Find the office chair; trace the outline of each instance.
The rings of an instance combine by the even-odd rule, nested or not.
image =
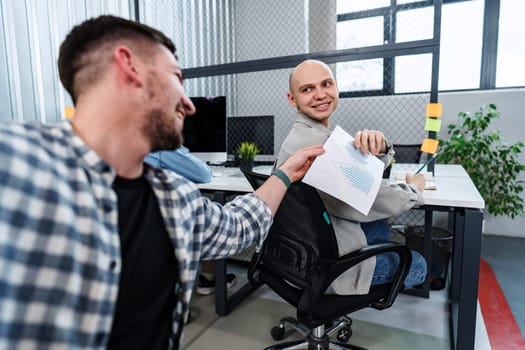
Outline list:
[[[411,262],[410,251],[403,245],[390,242],[371,245],[343,256],[339,258],[337,243],[330,219],[316,190],[312,187],[300,181],[292,184],[284,198],[275,217],[267,238],[260,251],[253,256],[248,271],[248,278],[255,285],[266,284],[286,301],[297,309],[296,318],[288,317],[282,318],[278,326],[272,328],[271,333],[274,340],[281,340],[285,333],[285,324],[290,326],[305,336],[305,340],[291,341],[269,346],[265,350],[284,349],[297,349],[301,346],[308,346],[308,349],[364,349],[359,347],[346,344],[352,335],[351,320],[346,314],[368,307],[380,310],[390,307],[401,289]],[[398,255],[400,262],[399,267],[391,283],[371,286],[369,293],[365,295],[325,295],[326,289],[339,275],[360,262],[375,255],[392,251]],[[251,184],[262,184],[268,175],[242,171]],[[330,340],[330,336],[337,334],[337,341]]]
[[[269,176],[269,175],[254,172],[245,168],[240,168],[241,172],[243,173],[245,177],[253,188],[255,190],[261,186],[266,180]]]
[[[397,163],[420,163],[420,159],[422,154],[421,148],[421,144],[395,144],[393,145],[395,152],[394,158]]]
[[[396,163],[419,163],[421,158],[422,153],[421,148],[421,144],[393,144],[395,150],[394,159]],[[384,171],[383,178],[388,179],[390,176],[392,166],[388,166]]]

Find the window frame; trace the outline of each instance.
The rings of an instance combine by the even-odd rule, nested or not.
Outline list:
[[[501,87],[501,88],[496,87],[496,71],[498,51],[499,21],[499,16],[500,0],[484,0],[484,12],[482,36],[482,53],[480,72],[479,87],[474,89],[470,88],[450,90],[439,90],[440,92],[445,91],[470,91],[500,89],[519,88],[524,86]],[[383,16],[384,20],[384,39],[385,45],[396,42],[395,34],[396,32],[396,14],[400,11],[416,9],[426,7],[434,6],[434,0],[425,0],[403,4],[396,4],[396,0],[392,0],[390,6],[359,11],[348,13],[337,14],[337,23],[364,18],[371,17]],[[347,91],[340,91],[340,97],[356,97],[390,95],[399,95],[419,93],[427,93],[431,90],[426,91],[403,93],[395,93],[395,56],[385,56],[383,66],[383,88],[375,90]],[[471,1],[473,0],[442,0],[442,5]],[[440,31],[440,27],[436,30]]]

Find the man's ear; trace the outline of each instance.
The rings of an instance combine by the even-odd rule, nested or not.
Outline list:
[[[290,92],[288,92],[287,97],[289,102],[292,106],[297,107],[295,100],[295,98],[293,96]]]
[[[140,64],[138,59],[128,47],[124,45],[119,45],[115,48],[113,56],[115,63],[118,69],[119,74],[125,82],[134,84],[137,86],[142,86],[143,82],[139,71]]]

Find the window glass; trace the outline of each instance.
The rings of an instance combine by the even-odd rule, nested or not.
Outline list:
[[[419,54],[421,55],[399,56],[395,58],[395,93],[425,92],[430,90],[431,86],[432,54]]]
[[[377,45],[383,44],[383,37],[384,33],[383,26],[383,17],[369,17],[367,18],[338,22],[336,31],[337,43],[337,49],[344,49]]]
[[[501,0],[500,9],[498,47],[496,71],[496,87],[521,86],[525,86],[525,27],[521,23],[525,9],[525,2],[521,0]]]
[[[439,90],[475,89],[479,88],[481,63],[481,57],[483,30],[483,1],[465,1],[464,2],[447,4],[443,6],[442,11],[439,80]]]
[[[425,7],[416,9],[400,11],[397,14],[396,42],[403,42],[427,39],[433,39],[433,21],[434,11],[433,7]]]
[[[390,0],[337,0],[337,14],[341,14],[351,12],[377,8],[382,7],[390,6]]]
[[[472,0],[447,3],[442,6],[439,82],[439,90],[479,89],[481,60],[483,32],[483,20],[484,0]],[[429,91],[431,74],[431,54],[399,57],[395,59],[395,72],[383,72],[383,60],[373,60],[338,64],[337,78],[341,91],[376,90],[383,85],[384,75],[395,79],[393,84],[395,93]],[[517,23],[517,16],[525,11],[525,1],[513,0],[502,0],[501,14],[498,64],[497,71],[497,86],[525,85],[525,68],[516,73],[516,68],[525,62],[525,40],[515,40],[525,37],[525,26],[518,27],[512,23]],[[337,22],[337,50],[383,44],[388,38],[384,38],[385,26],[383,16]],[[433,39],[434,6],[404,10],[396,12],[395,29],[396,43]],[[356,1],[338,1],[338,12],[349,12],[379,6],[380,2]],[[365,67],[374,71],[368,77],[363,71]],[[403,0],[397,4],[404,4],[417,1]],[[370,82],[361,81],[361,76],[364,81],[368,78]]]
[[[338,85],[340,92],[348,92],[372,90],[381,90],[383,87],[383,59],[373,59],[369,60],[365,60],[346,62],[337,63],[336,68]]]

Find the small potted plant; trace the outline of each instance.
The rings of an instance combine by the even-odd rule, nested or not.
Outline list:
[[[485,201],[488,212],[495,216],[502,215],[513,217],[524,215],[524,202],[520,195],[524,189],[523,182],[518,179],[520,172],[525,170],[525,166],[518,161],[518,157],[524,146],[524,142],[518,142],[510,145],[505,142],[500,130],[491,131],[487,130],[492,120],[501,116],[493,103],[482,107],[476,113],[466,112],[458,112],[459,124],[448,124],[448,131],[449,139],[442,141],[437,158],[437,162],[461,164],[467,172]]]
[[[244,141],[239,144],[237,148],[237,153],[239,161],[240,167],[247,170],[251,171],[253,167],[253,164],[255,157],[260,151],[259,147],[255,143],[251,142]]]

